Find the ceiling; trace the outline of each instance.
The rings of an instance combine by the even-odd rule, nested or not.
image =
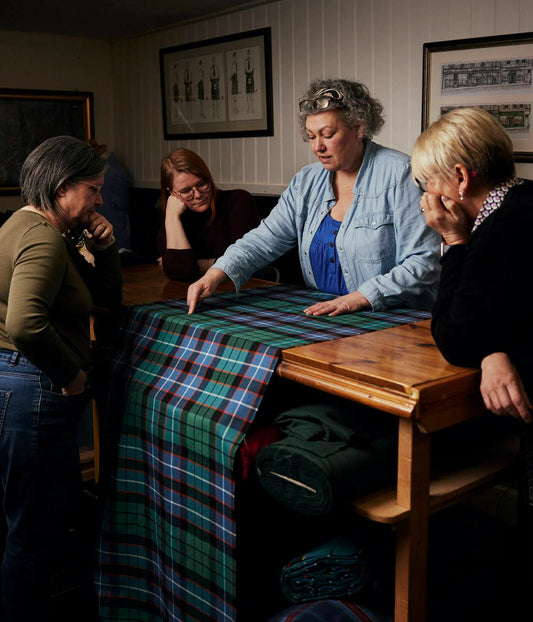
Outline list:
[[[146,33],[175,25],[212,17],[266,3],[274,0],[177,0],[69,0],[0,0],[0,30],[10,30],[85,37],[113,41]]]

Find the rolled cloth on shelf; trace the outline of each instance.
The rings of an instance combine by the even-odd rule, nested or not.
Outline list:
[[[351,603],[338,600],[323,600],[304,604],[295,605],[271,617],[267,622],[360,622],[387,622],[384,618],[375,616],[368,608]]]
[[[359,593],[366,583],[367,577],[367,563],[361,548],[354,538],[347,536],[341,536],[317,546],[309,552],[290,561],[281,571],[280,580],[282,590],[287,599],[295,603],[334,598],[348,599]]]
[[[298,407],[285,412],[275,420],[285,438],[260,449],[256,457],[255,467],[261,485],[284,507],[307,515],[324,515],[342,503],[392,483],[396,472],[397,443],[396,430],[397,423],[394,419],[376,411],[319,404]]]

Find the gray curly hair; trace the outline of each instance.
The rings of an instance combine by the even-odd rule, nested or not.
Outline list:
[[[319,91],[325,89],[334,89],[340,91],[343,95],[342,101],[332,101],[326,110],[335,110],[340,117],[351,127],[358,126],[364,138],[370,139],[380,131],[384,123],[383,112],[383,107],[380,101],[370,95],[368,88],[363,83],[341,79],[334,79],[326,78],[313,80],[299,101],[306,99],[312,100]],[[305,141],[309,140],[305,128],[307,117],[311,114],[316,114],[323,111],[318,110],[314,112],[299,112],[299,119],[300,130]]]

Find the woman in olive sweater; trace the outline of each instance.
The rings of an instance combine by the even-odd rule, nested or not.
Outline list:
[[[95,150],[76,138],[61,136],[46,140],[27,157],[21,172],[21,195],[26,204],[0,228],[0,490],[7,533],[1,568],[1,588],[2,606],[0,617],[4,622],[52,619],[47,607],[49,592],[62,586],[46,584],[52,578],[68,574],[68,558],[72,555],[69,531],[75,526],[81,497],[81,481],[77,437],[77,422],[91,400],[88,376],[91,365],[90,336],[90,315],[92,306],[118,307],[121,294],[120,262],[111,224],[95,210],[102,205],[101,189],[104,182],[105,164]],[[79,251],[67,232],[80,226],[91,239],[91,263]]]

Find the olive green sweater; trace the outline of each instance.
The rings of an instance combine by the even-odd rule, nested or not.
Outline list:
[[[120,305],[121,289],[120,259],[115,244],[104,250],[94,252],[95,266],[90,265],[80,254],[74,245],[37,213],[19,209],[0,229],[0,348],[18,351],[44,372],[56,385],[63,387],[73,380],[80,369],[87,371],[90,366],[90,315],[93,304],[103,308],[115,309]]]

